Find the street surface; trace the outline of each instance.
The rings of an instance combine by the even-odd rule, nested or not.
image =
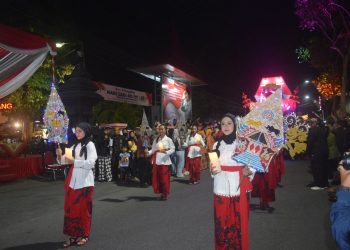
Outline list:
[[[212,182],[208,170],[203,170],[200,185],[188,185],[186,179],[173,179],[171,183],[171,193],[168,201],[158,201],[151,187],[143,188],[136,186],[119,186],[114,183],[96,183],[94,197],[92,232],[90,240],[86,246],[80,247],[75,246],[68,249],[78,249],[104,250],[108,249],[127,250],[149,249],[156,250],[207,250],[214,249],[213,205]],[[337,249],[330,232],[329,213],[330,204],[326,191],[312,191],[304,186],[311,181],[311,177],[307,172],[308,161],[286,161],[286,173],[282,181],[283,187],[277,189],[276,197],[277,201],[271,204],[275,209],[273,213],[259,210],[252,210],[250,214],[250,250],[333,250]],[[34,177],[12,183],[0,185],[0,249],[20,250],[24,249],[47,250],[62,249],[62,242],[67,238],[62,234],[63,218],[63,182],[62,178],[55,182],[43,177]],[[258,204],[258,199],[252,199],[251,203]]]

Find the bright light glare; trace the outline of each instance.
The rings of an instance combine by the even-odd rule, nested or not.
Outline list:
[[[17,122],[13,125],[17,128],[21,127],[19,126],[21,125]]]
[[[62,47],[67,43],[63,43],[57,42],[56,45],[57,48],[60,48]]]
[[[305,99],[309,99],[310,97],[311,96],[307,95],[306,94]]]
[[[308,80],[303,81],[307,84],[308,82],[309,84],[309,80]]]

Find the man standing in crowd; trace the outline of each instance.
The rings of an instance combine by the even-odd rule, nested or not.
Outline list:
[[[124,138],[121,134],[120,132],[120,128],[115,128],[115,133],[112,138],[113,140],[113,146],[112,144],[113,149],[112,158],[112,179],[115,180],[117,179],[117,172],[119,160],[119,156],[122,151],[122,147],[124,146]]]
[[[312,117],[308,135],[307,146],[306,154],[310,157],[311,161],[310,166],[311,164],[311,169],[314,181],[307,186],[313,190],[320,190],[324,189],[328,186],[327,171],[328,152],[327,135],[326,130],[322,121]]]

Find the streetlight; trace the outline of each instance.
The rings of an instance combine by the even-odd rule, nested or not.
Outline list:
[[[56,45],[56,48],[62,48],[66,43],[57,42],[55,45]]]
[[[308,80],[305,80],[304,83],[307,84],[311,81]]]
[[[305,95],[304,99],[305,98],[307,100],[311,97],[309,95]]]

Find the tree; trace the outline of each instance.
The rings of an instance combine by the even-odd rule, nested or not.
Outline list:
[[[341,99],[341,110],[345,112],[346,97],[347,85],[349,81],[348,71],[350,55],[350,14],[346,7],[335,0],[296,0],[296,14],[299,18],[300,24],[300,28],[304,30],[315,31],[319,31],[328,42],[330,49],[337,53],[341,60],[342,64],[342,76]]]
[[[102,101],[93,107],[93,121],[99,123],[117,123],[115,122],[127,123],[129,128],[134,128],[140,126],[142,118],[143,108],[142,106],[134,105],[125,103],[121,103],[106,101]]]
[[[44,62],[42,66],[37,70],[27,82],[14,92],[3,99],[7,102],[11,102],[13,104],[14,108],[11,110],[6,111],[5,115],[6,114],[16,119],[22,120],[24,125],[24,139],[27,140],[31,132],[32,123],[34,119],[43,114],[43,110],[47,103],[50,91],[50,88],[52,80],[52,58],[48,57]],[[70,74],[74,67],[69,64],[64,64],[66,65],[61,65],[56,68],[57,82],[63,82],[65,77]]]
[[[336,111],[336,105],[335,107],[336,102],[335,97],[341,95],[341,78],[340,76],[336,74],[332,75],[328,73],[322,73],[312,81],[318,91],[324,100],[329,101],[331,101],[332,105],[332,113],[334,114]]]

